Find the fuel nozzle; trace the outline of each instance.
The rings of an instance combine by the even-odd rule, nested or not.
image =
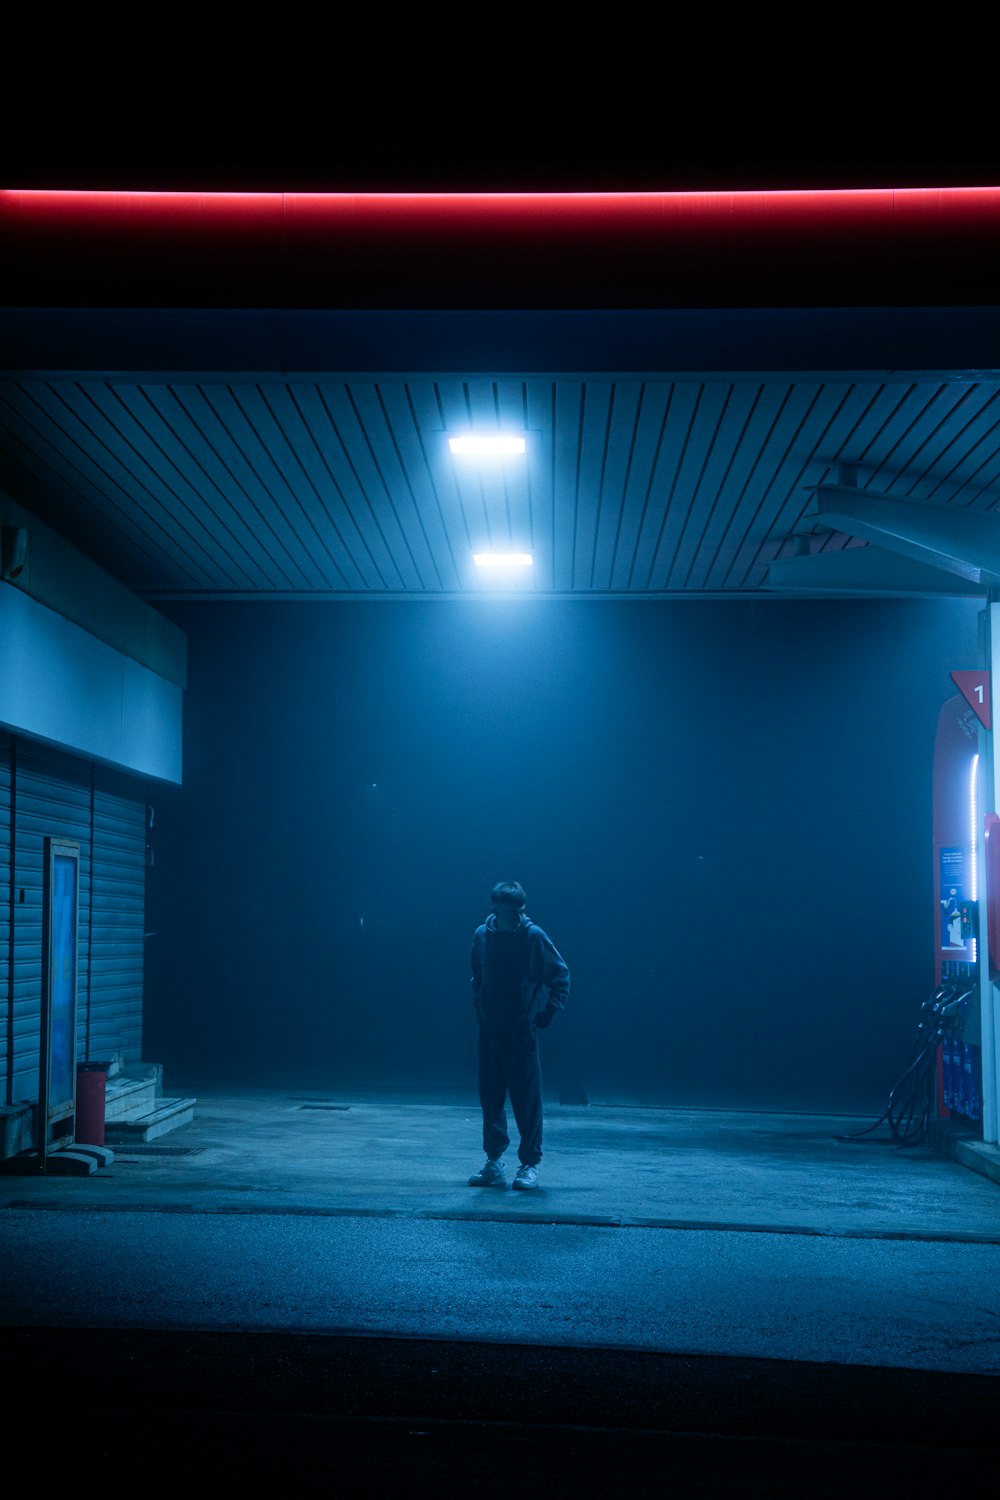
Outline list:
[[[945,1027],[950,1028],[964,1018],[966,1011],[974,993],[973,987],[967,986],[958,989],[942,1006],[940,1012],[940,1019]]]

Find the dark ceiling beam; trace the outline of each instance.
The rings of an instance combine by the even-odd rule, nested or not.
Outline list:
[[[114,380],[320,377],[337,380],[366,371],[374,378],[436,374],[460,379],[538,375],[630,379],[877,381],[1000,382],[1000,308],[908,308],[867,306],[853,308],[591,309],[374,309],[0,307],[0,364],[10,375],[56,375]]]
[[[849,486],[820,486],[815,489],[804,513],[803,521],[876,544],[902,556],[961,577],[974,584],[992,588],[1000,584],[1000,518],[996,514],[929,506],[896,500]]]

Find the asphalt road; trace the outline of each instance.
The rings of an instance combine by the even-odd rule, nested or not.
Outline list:
[[[374,1215],[65,1211],[53,1208],[0,1210],[4,1252],[0,1278],[0,1319],[5,1325],[345,1333],[797,1360],[994,1375],[1000,1372],[1000,1245],[712,1231],[409,1219]]]

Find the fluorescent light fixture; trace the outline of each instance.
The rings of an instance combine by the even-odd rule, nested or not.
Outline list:
[[[526,441],[524,436],[500,433],[471,433],[448,438],[449,446],[452,454],[479,456],[502,456],[512,454],[523,454],[526,450]]]
[[[487,552],[473,554],[474,562],[481,567],[525,567],[533,565],[533,557],[531,553],[514,552],[505,553]]]

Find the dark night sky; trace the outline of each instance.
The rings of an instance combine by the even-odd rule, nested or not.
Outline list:
[[[419,126],[391,139],[326,132],[320,147],[312,130],[291,146],[269,131],[256,149],[245,141],[191,144],[147,142],[146,149],[113,134],[70,150],[30,142],[9,156],[4,176],[11,187],[48,187],[300,191],[655,191],[989,185],[998,181],[1000,151],[991,132],[970,141],[919,121],[904,130],[877,127],[865,136],[814,126],[792,132],[749,119],[744,132],[716,122],[660,119],[635,138],[585,128],[547,135],[543,128],[526,140],[515,132],[463,140],[443,124]]]
[[[811,38],[773,35],[763,15],[700,20],[690,9],[646,33],[640,24],[596,28],[592,37],[579,17],[533,18],[529,36],[506,28],[494,38],[442,15],[434,27],[395,15],[391,26],[339,17],[329,38],[243,26],[240,36],[162,35],[137,59],[103,46],[87,20],[76,39],[68,17],[55,41],[44,26],[44,70],[10,78],[0,105],[0,173],[6,186],[347,191],[634,190],[982,185],[1000,181],[993,77],[980,81],[964,35],[886,35],[866,15],[862,43],[847,14],[828,17]],[[19,17],[18,28],[29,34],[36,23]]]

